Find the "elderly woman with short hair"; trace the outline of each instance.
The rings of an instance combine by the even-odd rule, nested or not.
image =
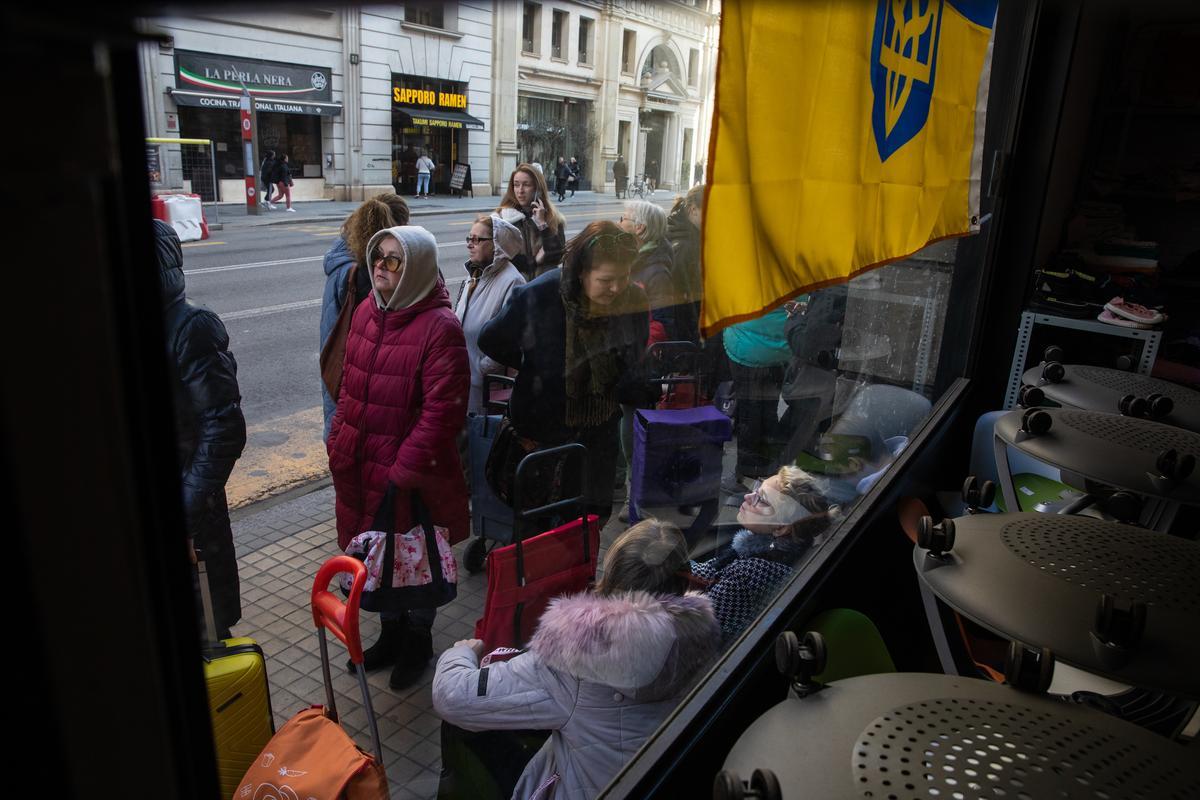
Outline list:
[[[662,208],[643,199],[626,202],[619,224],[622,229],[634,235],[638,243],[638,256],[633,265],[632,280],[646,291],[651,311],[650,344],[683,338],[684,334],[678,328],[676,316],[677,306],[682,300],[676,290],[673,276],[674,264],[673,249],[667,237],[667,217]]]

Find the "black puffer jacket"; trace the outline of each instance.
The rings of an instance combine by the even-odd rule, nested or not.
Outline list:
[[[155,219],[155,241],[164,309],[166,342],[172,368],[178,448],[186,523],[197,550],[202,552],[210,578],[217,628],[222,632],[241,617],[237,568],[224,486],[246,443],[246,426],[240,403],[236,361],[228,348],[230,339],[219,316],[186,300],[181,245],[173,228]]]

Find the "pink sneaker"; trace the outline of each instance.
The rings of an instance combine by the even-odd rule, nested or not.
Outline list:
[[[1134,321],[1114,314],[1106,308],[1096,319],[1102,322],[1123,327],[1139,329],[1153,329],[1153,325]]]
[[[1153,325],[1161,323],[1164,319],[1164,315],[1157,311],[1136,303],[1124,301],[1122,297],[1115,297],[1105,305],[1105,310],[1117,316],[1128,320],[1146,325]]]

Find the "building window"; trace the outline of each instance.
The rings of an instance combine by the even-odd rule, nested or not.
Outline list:
[[[636,31],[624,30],[623,35],[621,65],[622,74],[633,75],[635,69],[634,60],[636,56]]]
[[[445,23],[443,3],[439,2],[406,0],[405,5],[405,22],[431,27],[444,28]]]
[[[694,48],[689,51],[688,68],[688,85],[692,87],[698,86],[699,80],[699,50]]]
[[[551,58],[558,60],[567,60],[566,32],[569,25],[569,17],[567,12],[555,10],[553,14],[551,48]]]
[[[592,41],[594,21],[586,18],[581,18],[579,26],[578,45],[578,63],[582,65],[592,65]]]
[[[539,55],[540,25],[540,16],[541,6],[537,3],[525,2],[524,7],[522,29],[522,53],[534,55]]]

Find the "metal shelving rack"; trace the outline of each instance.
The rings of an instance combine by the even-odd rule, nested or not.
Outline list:
[[[1077,319],[1025,310],[1022,314],[1003,409],[1011,409],[1016,405],[1028,354],[1031,336],[1036,324],[1090,332],[1103,335],[1135,339],[1143,342],[1137,370],[1138,374],[1149,375],[1156,358],[1163,331],[1120,327],[1091,320]]]

